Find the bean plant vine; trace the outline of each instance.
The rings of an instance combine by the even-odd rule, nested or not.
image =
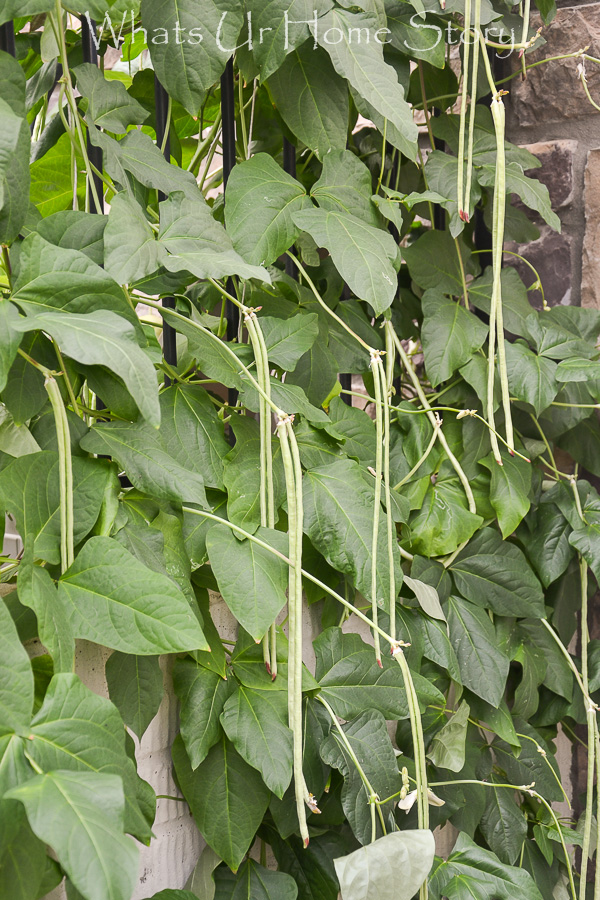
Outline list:
[[[314,2],[195,0],[0,0],[0,511],[12,530],[0,566],[0,898],[126,900],[145,892],[153,900],[392,900],[600,899],[600,644],[593,632],[593,599],[600,577],[600,425],[600,311],[547,304],[540,277],[523,252],[504,250],[537,239],[541,222],[561,230],[532,153],[510,142],[511,80],[534,77],[537,67],[571,59],[575,89],[600,110],[586,73],[600,62],[583,47],[558,57],[544,51],[556,10],[553,0],[318,0]],[[202,840],[200,857],[182,859],[178,884],[138,884],[139,843],[158,849],[169,804],[178,804]],[[163,722],[176,706],[179,725],[159,787],[145,762]],[[570,753],[585,759],[585,782],[568,791],[562,780]],[[91,644],[104,648],[98,691],[91,691],[85,661]],[[526,288],[520,266],[533,272],[534,284]]]

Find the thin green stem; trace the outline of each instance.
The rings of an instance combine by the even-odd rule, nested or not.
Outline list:
[[[351,744],[341,726],[338,719],[330,705],[321,695],[317,695],[316,699],[324,706],[328,713],[334,726],[338,733],[345,750],[353,763],[362,782],[368,797],[368,801],[371,806],[372,828],[372,832],[371,843],[376,839],[376,829],[375,820],[376,808],[379,815],[384,835],[386,831],[381,809],[381,805],[378,796],[365,773]]]
[[[429,456],[433,448],[437,441],[438,435],[438,431],[441,426],[441,420],[438,418],[428,445],[421,457],[409,472],[394,486],[394,490],[398,490],[405,484],[409,482],[418,471]]]
[[[207,511],[187,506],[183,506],[183,511],[206,518],[217,523],[224,525],[277,557],[289,566],[295,566],[294,560],[282,553],[264,541],[231,522]],[[357,607],[307,570],[301,569],[302,577],[310,581],[339,602],[350,612],[370,627],[374,627],[372,620]],[[391,646],[395,646],[397,642],[378,625],[376,629],[380,637],[387,641]]]
[[[436,427],[437,421],[433,410],[426,397],[417,375],[396,333],[392,331],[392,336],[400,357],[420,401],[434,428]],[[451,450],[441,428],[437,432],[440,441],[465,491],[470,512],[475,513],[477,508],[470,482],[456,457]]]
[[[287,251],[287,255],[293,260],[315,297],[324,310],[341,325],[344,330],[348,333],[370,354],[375,349],[370,346],[343,321],[323,300],[310,277],[303,266],[297,258],[291,251]]]

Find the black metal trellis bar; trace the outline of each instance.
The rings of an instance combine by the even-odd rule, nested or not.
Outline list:
[[[82,53],[84,62],[98,66],[98,54],[94,39],[96,28],[96,22],[82,15],[81,20]],[[88,184],[90,213],[104,214],[104,201],[103,197],[104,187],[101,176],[93,172],[92,178],[101,208],[97,208],[93,192]],[[86,140],[87,153],[91,164],[101,173],[103,168],[103,158],[101,148],[94,146],[91,141],[88,133]]]
[[[14,57],[16,57],[16,47],[13,20],[9,20],[0,27],[0,49]]]
[[[483,209],[476,206],[474,221],[474,231],[473,238],[476,249],[481,252],[477,254],[482,270],[493,265],[492,251],[493,245],[492,235],[485,223]],[[504,73],[504,61],[493,48],[487,48],[495,81],[502,80]],[[492,97],[491,93],[479,99],[478,103],[490,107]],[[479,317],[487,321],[487,316],[476,311]]]
[[[156,134],[158,146],[163,149],[163,154],[166,160],[170,162],[169,108],[169,99],[166,90],[155,75],[154,82],[156,129]],[[163,356],[166,363],[172,366],[177,366],[176,330],[166,322],[163,322]],[[163,297],[162,301],[163,307],[175,309],[175,301],[173,297]],[[166,200],[166,195],[159,191],[159,201]],[[165,375],[165,384],[169,385],[172,381]]]
[[[233,56],[228,61],[220,80],[221,90],[222,138],[223,178],[224,189],[227,187],[228,180],[236,162],[234,77]],[[232,303],[226,300],[227,339],[231,341],[237,339],[239,328],[239,309]],[[231,407],[237,405],[238,392],[231,387],[228,392],[228,402]],[[229,279],[227,283],[227,289],[231,294],[234,290],[233,281]]]

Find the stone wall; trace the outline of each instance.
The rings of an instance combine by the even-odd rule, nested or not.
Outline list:
[[[539,239],[526,247],[510,247],[530,261],[540,274],[549,306],[561,304],[600,308],[600,112],[589,103],[578,77],[578,60],[563,59],[547,63],[529,71],[525,81],[518,75],[511,83],[511,93],[507,105],[507,131],[510,140],[531,150],[542,161],[542,168],[528,173],[544,182],[549,188],[552,204],[562,223],[562,234],[558,235],[538,219],[533,219],[541,232]],[[600,57],[600,0],[561,0],[556,18],[542,33],[547,43],[537,51],[526,54],[528,63],[541,59],[569,54],[587,47],[591,56]],[[589,92],[600,106],[600,66],[588,63],[586,69]],[[536,280],[534,274],[519,262],[518,267],[528,286]],[[507,263],[515,264],[514,257],[507,257]],[[534,299],[541,302],[538,292]]]

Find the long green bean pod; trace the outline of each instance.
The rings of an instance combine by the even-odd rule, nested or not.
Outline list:
[[[496,135],[497,155],[495,185],[495,215],[493,227],[493,287],[492,302],[495,309],[498,345],[498,361],[503,408],[505,417],[506,438],[509,451],[513,456],[515,447],[505,349],[502,298],[502,264],[506,206],[506,163],[504,142],[505,128],[505,106],[499,93],[493,98],[491,106]],[[493,404],[493,381],[491,382],[492,396],[488,395],[488,407]]]
[[[371,606],[373,623],[376,627],[378,620],[377,588],[378,584],[377,573],[379,526],[379,519],[381,508],[381,491],[383,460],[383,423],[382,400],[382,383],[386,383],[381,360],[381,352],[377,350],[371,350],[371,367],[373,375],[375,400],[376,432],[376,462],[374,472],[375,478],[372,538],[371,565]],[[380,642],[378,632],[374,629],[373,633],[376,658],[379,666],[382,667]]]
[[[469,218],[468,213],[469,197],[465,198],[464,184],[465,152],[466,122],[468,86],[468,79],[470,52],[470,36],[471,22],[472,0],[465,0],[465,29],[464,33],[465,37],[463,56],[463,73],[461,97],[458,154],[458,168],[457,197],[459,216],[463,221],[468,222]]]
[[[303,505],[298,502],[298,491],[302,492],[302,484],[297,484],[294,455],[290,448],[290,418],[286,416],[280,418],[277,425],[277,431],[280,442],[286,485],[288,512],[288,542],[289,546],[288,605],[289,612],[288,621],[289,641],[288,664],[288,721],[293,737],[293,773],[297,815],[304,847],[308,846],[309,838],[306,816],[305,804],[309,798],[304,779],[302,764],[303,753],[302,702],[302,602],[301,557],[298,561],[298,549],[301,545],[302,537],[302,521],[297,519]]]
[[[53,412],[57,438],[59,461],[60,511],[60,521],[61,533],[60,537],[61,571],[66,571],[74,560],[74,544],[73,483],[70,436],[68,421],[60,390],[54,377],[49,374],[45,378],[44,385],[49,397]]]
[[[481,0],[475,0],[474,15],[474,30],[475,38],[473,48],[473,59],[471,81],[471,97],[469,113],[469,126],[467,156],[467,166],[464,209],[467,222],[469,218],[473,165],[474,136],[478,79],[480,50],[479,36],[481,29]]]
[[[389,582],[389,596],[390,634],[395,640],[396,632],[396,600],[395,557],[394,550],[397,543],[391,505],[390,464],[390,452],[391,434],[390,411],[391,396],[393,388],[393,381],[395,354],[395,347],[389,329],[385,329],[386,351],[386,369],[384,377],[382,365],[378,367],[382,383],[384,423],[384,437],[383,448],[384,452],[383,469],[383,476],[385,493]]]

